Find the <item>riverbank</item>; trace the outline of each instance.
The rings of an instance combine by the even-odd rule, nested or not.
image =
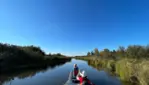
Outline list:
[[[65,56],[60,54],[61,53],[55,54],[51,54],[49,53],[48,55],[44,53],[44,51],[39,48],[41,47],[31,46],[19,46],[15,45],[5,44],[0,43],[0,68],[1,68],[0,72],[2,73],[6,72],[10,73],[8,72],[13,72],[21,69],[34,68],[40,68],[50,66],[50,67],[54,67],[56,65],[62,64],[71,60],[71,58]]]
[[[125,58],[116,60],[112,59],[103,59],[95,57],[77,57],[77,59],[79,59],[88,61],[88,64],[98,69],[106,68],[108,69],[119,76],[120,79],[125,82],[129,82],[133,84],[144,85],[149,85],[149,60],[143,59],[131,59]]]
[[[44,68],[51,67],[52,68],[58,65],[65,64],[67,62],[71,61],[71,58],[51,58],[53,59],[49,58],[48,59],[42,60],[41,61],[37,63],[33,63],[21,65],[14,65],[16,66],[8,64],[6,65],[8,66],[1,66],[1,68],[0,72],[4,74],[7,73],[18,71],[18,70],[29,69]]]
[[[36,75],[37,73],[42,72],[42,73],[48,70],[49,69],[53,69],[57,66],[60,66],[65,64],[65,63],[70,61],[70,58],[66,59],[62,58],[64,59],[58,59],[54,58],[56,59],[51,59],[55,61],[55,63],[52,62],[51,64],[48,60],[47,64],[45,61],[45,63],[34,65],[36,64],[32,65],[30,65],[26,66],[28,65],[20,66],[19,65],[11,68],[9,68],[5,70],[3,68],[3,71],[1,71],[0,84],[1,85],[3,85],[3,83],[9,81],[7,82],[14,80],[14,78],[23,79],[30,77],[32,77]]]

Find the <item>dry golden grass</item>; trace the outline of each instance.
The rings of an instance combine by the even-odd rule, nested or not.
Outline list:
[[[140,59],[121,59],[117,61],[115,61],[111,59],[101,59],[93,57],[82,57],[84,58],[80,58],[84,60],[90,61],[90,64],[93,65],[95,66],[93,67],[98,67],[99,69],[99,66],[105,67],[110,69],[114,69],[117,74],[119,75],[121,80],[123,81],[135,83],[141,85],[149,85],[149,60],[142,59],[138,60]],[[113,66],[114,64],[114,68]]]
[[[121,60],[117,62],[116,63],[116,73],[117,73],[119,74],[121,79],[126,81],[130,81],[130,80],[137,83],[137,80],[139,84],[140,82],[140,85],[149,85],[149,61],[147,60],[143,60],[139,61],[141,60],[131,59],[124,59],[122,60]],[[133,78],[135,77],[136,79],[132,79],[133,76]]]

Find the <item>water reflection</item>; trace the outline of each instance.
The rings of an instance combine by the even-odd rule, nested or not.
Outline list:
[[[53,68],[58,67],[68,62],[71,62],[69,61],[65,62],[67,61],[63,62],[59,62],[56,64],[55,64],[48,66],[47,65],[43,67],[36,67],[32,68],[28,69],[30,68],[25,69],[21,69],[17,71],[13,71],[13,73],[8,73],[8,72],[6,73],[2,73],[0,76],[0,85],[5,83],[8,82],[10,82],[10,84],[12,83],[10,81],[14,80],[15,78],[20,79],[30,78],[34,76],[38,73],[43,73],[47,71],[49,69],[55,69]]]
[[[11,73],[7,74],[3,74],[0,79],[2,83],[0,84],[5,85],[65,85],[63,84],[67,81],[69,73],[72,69],[73,68],[73,64],[77,63],[80,69],[83,70],[83,69],[86,70],[88,76],[91,81],[97,85],[121,85],[121,83],[119,79],[117,77],[109,75],[110,74],[106,72],[98,66],[96,67],[92,66],[88,66],[91,64],[85,61],[72,59],[71,62],[68,62],[64,64],[58,65],[60,66],[55,65],[55,66],[51,68],[51,67],[38,68],[22,70],[18,72],[16,72],[12,74]]]

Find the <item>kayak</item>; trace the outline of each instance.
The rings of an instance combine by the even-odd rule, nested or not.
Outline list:
[[[68,78],[68,81],[63,85],[81,85],[79,83],[75,83],[71,81],[73,80],[69,80]]]
[[[64,85],[81,85],[78,83],[80,83],[76,78],[72,76],[72,72],[71,74],[70,72],[69,77],[67,81]],[[90,83],[92,84],[90,85],[96,85],[94,84]]]
[[[78,82],[76,78],[72,78],[72,76],[71,72],[67,81],[64,85],[80,85],[79,82],[79,80]]]

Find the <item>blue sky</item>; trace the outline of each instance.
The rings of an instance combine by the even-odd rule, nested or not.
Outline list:
[[[21,45],[33,45],[40,46],[46,53],[50,52],[55,53],[59,52],[68,55],[79,55],[86,54],[86,52],[90,51],[95,48],[101,50],[105,48],[114,49],[121,45],[124,46],[135,44],[145,45],[149,43],[149,1],[147,0],[0,0],[0,42]]]

